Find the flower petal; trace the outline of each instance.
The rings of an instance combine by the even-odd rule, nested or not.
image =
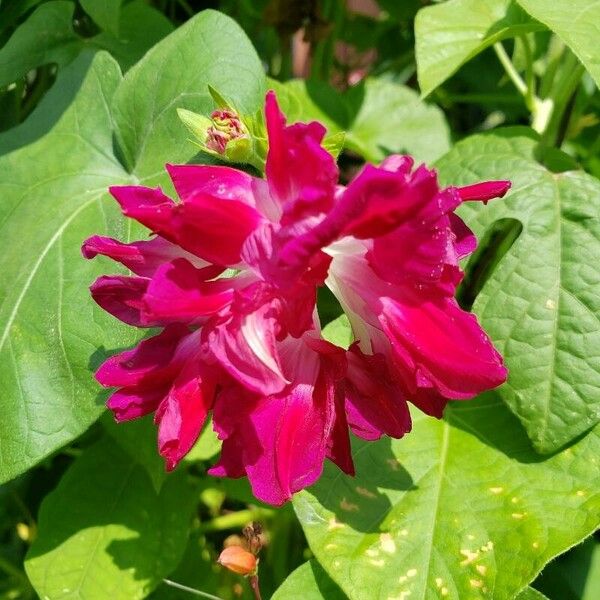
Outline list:
[[[116,186],[109,189],[120,204],[125,215],[133,218],[160,235],[199,257],[218,265],[232,265],[239,262],[241,246],[246,238],[260,221],[261,217],[253,207],[237,200],[227,200],[202,193],[196,194],[180,204],[176,204],[159,190],[135,186]]]
[[[159,236],[146,241],[138,241],[126,244],[108,237],[98,236],[92,236],[83,243],[82,252],[85,258],[91,259],[98,255],[104,255],[120,263],[137,275],[147,277],[151,277],[159,266],[164,263],[179,258],[185,258],[197,267],[206,267],[208,263]]]
[[[177,206],[172,225],[179,244],[195,254],[215,264],[224,265],[234,265],[240,262],[240,254],[243,243],[253,230],[259,225],[261,218],[258,212],[250,206],[237,200],[224,200],[207,195],[199,194]]]
[[[311,215],[326,213],[333,204],[338,175],[338,171],[334,158],[320,145],[327,131],[320,123],[314,122],[306,124],[298,123],[287,127],[285,117],[280,110],[274,92],[270,91],[266,95],[265,112],[269,143],[265,172],[272,198],[279,203],[282,224],[293,222]]]
[[[143,340],[133,349],[111,356],[100,366],[96,373],[96,378],[103,386],[141,386],[152,387],[171,380],[176,373],[173,369],[172,361],[178,346],[183,338],[189,334],[189,329],[183,325],[170,325],[157,335]]]
[[[159,267],[154,276],[150,281],[143,299],[143,318],[151,322],[163,322],[197,323],[203,318],[217,313],[232,302],[235,278],[206,281],[206,273],[201,269],[197,269],[185,259],[177,259]]]
[[[432,388],[444,397],[452,399],[466,399],[498,386],[506,380],[507,372],[502,363],[502,359],[477,321],[475,316],[460,309],[453,298],[434,298],[428,301],[399,302],[390,298],[381,298],[383,309],[380,319],[384,331],[390,340],[395,358],[395,364],[410,394],[416,393],[419,388]]]
[[[191,449],[200,434],[207,415],[213,404],[216,382],[215,374],[210,367],[196,358],[188,362],[175,380],[171,389],[160,405],[155,416],[155,421],[158,425],[158,435],[159,453],[165,458],[167,470],[172,470]]]
[[[192,200],[196,195],[201,194],[225,200],[237,200],[255,208],[253,187],[254,177],[242,171],[226,166],[200,165],[179,165],[167,164],[166,167],[178,195],[183,201]]]
[[[382,355],[364,355],[355,342],[351,347],[348,353],[348,373],[346,403],[349,423],[354,433],[361,438],[369,440],[379,439],[384,433],[398,439],[411,430],[411,419],[406,400],[390,375],[385,359]]]
[[[118,390],[111,395],[107,402],[107,407],[112,411],[116,421],[121,422],[138,418],[154,412],[170,389],[168,387],[159,387],[151,389],[132,387],[125,388]]]
[[[150,279],[139,277],[116,276],[100,276],[90,287],[91,294],[95,302],[105,310],[125,323],[139,327],[152,326],[143,322],[141,312],[143,307],[142,300]]]
[[[490,199],[502,197],[507,193],[511,186],[511,182],[499,180],[500,181],[492,181],[482,182],[459,188],[457,190],[462,201],[473,201],[473,200],[486,202],[490,200]]]
[[[231,313],[226,321],[218,320],[205,327],[205,334],[210,350],[226,371],[248,389],[266,395],[281,391],[288,382],[281,369],[276,340],[280,330],[281,303],[278,299],[263,295],[264,288],[252,285],[249,290],[244,290],[245,297],[241,295],[237,296],[231,308]]]

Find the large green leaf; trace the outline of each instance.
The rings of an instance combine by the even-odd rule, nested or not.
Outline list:
[[[536,139],[525,131],[476,136],[459,143],[439,164],[440,176],[445,183],[464,184],[487,179],[510,179],[514,183],[511,192],[505,199],[493,201],[488,207],[474,203],[464,206],[462,214],[479,237],[499,219],[514,219],[522,222],[522,233],[490,277],[475,302],[474,309],[505,359],[509,370],[509,381],[501,389],[501,394],[524,424],[535,447],[541,452],[553,452],[586,431],[600,420],[600,220],[600,181],[582,172],[552,173],[535,160],[538,151]]]
[[[435,106],[424,103],[413,90],[390,81],[382,80],[368,80],[365,91],[365,97],[360,109],[352,123],[347,135],[347,146],[364,156],[367,160],[378,161],[391,153],[410,153],[418,160],[429,162],[436,159],[449,149],[449,130],[442,112]]]
[[[541,25],[533,20],[512,0],[450,0],[443,3],[426,7],[420,10],[415,20],[416,56],[418,80],[423,95],[428,95],[459,69],[462,65],[493,44],[498,41],[524,33],[544,29]]]
[[[271,82],[280,97],[283,109],[291,120],[321,120],[331,133],[346,131],[346,147],[356,152],[369,161],[378,162],[391,153],[411,153],[418,160],[430,162],[444,154],[450,147],[449,129],[442,111],[437,106],[424,103],[413,90],[390,80],[371,78],[362,87],[354,88],[342,95],[325,84],[295,80],[284,85]]]
[[[182,107],[205,115],[214,109],[214,103],[208,91],[208,83],[231,100],[240,111],[250,113],[262,106],[265,78],[260,61],[245,34],[234,22],[220,13],[205,11],[178,29],[147,53],[144,59],[128,72],[116,94],[114,107],[117,136],[125,165],[140,177],[164,172],[164,163],[186,161],[194,152],[194,146],[187,141],[188,135],[175,110]]]
[[[44,499],[40,511],[38,536],[31,548],[25,564],[27,575],[41,598],[62,599],[134,600],[143,597],[176,567],[185,549],[195,496],[193,488],[186,483],[184,472],[170,475],[158,494],[145,471],[108,438],[87,449],[74,463],[63,477],[57,488]]]
[[[131,3],[123,8],[121,16],[121,30],[118,36],[108,30],[90,38],[83,38],[76,34],[72,24],[75,5],[72,1],[54,0],[42,4],[19,26],[0,52],[0,86],[9,84],[24,76],[30,70],[46,64],[54,63],[61,67],[70,63],[76,56],[87,48],[94,49],[109,49],[125,70],[143,56],[146,51],[171,31],[172,26],[166,17],[140,0]]]
[[[570,47],[590,73],[600,87],[600,53],[598,49],[598,42],[600,38],[600,4],[592,0],[574,0],[551,2],[544,0],[517,0],[522,7],[534,18],[543,23],[554,32]]]
[[[95,275],[102,273],[102,265],[83,262],[79,249],[82,240],[99,229],[127,237],[127,226],[108,202],[99,202],[108,185],[127,181],[126,172],[112,154],[111,116],[108,107],[120,79],[119,67],[108,55],[97,55],[74,101],[49,133],[35,142],[0,158],[0,267],[4,275],[0,286],[0,385],[3,391],[0,401],[0,480],[6,480],[22,472],[51,452],[80,434],[103,411],[99,390],[90,373],[90,364],[97,364],[107,351],[129,345],[133,340],[127,329],[101,313],[89,302],[87,287]]]
[[[510,599],[525,587],[549,560],[594,531],[600,521],[600,431],[596,430],[568,449],[545,460],[535,453],[519,424],[495,392],[468,402],[455,402],[447,408],[443,422],[415,412],[413,431],[400,441],[384,438],[376,442],[354,442],[356,478],[346,476],[330,464],[317,484],[294,498],[294,505],[314,555],[351,600],[399,598],[414,600],[441,598],[449,600],[476,599]]]
[[[346,600],[347,597],[331,579],[316,560],[311,560],[303,564],[290,574],[274,594],[271,600]]]
[[[100,2],[97,0],[80,0],[81,7],[88,13],[101,29],[108,31],[116,36],[119,30],[119,17],[122,0],[104,0]]]
[[[261,103],[265,79],[260,62],[240,27],[220,13],[205,10],[158,45],[122,80],[116,62],[105,53],[97,53],[76,97],[47,135],[0,158],[0,265],[3,275],[0,285],[0,414],[0,481],[14,477],[83,432],[102,412],[104,398],[90,373],[106,355],[133,342],[133,328],[122,326],[94,305],[87,289],[97,274],[117,271],[112,261],[83,261],[79,249],[84,238],[94,233],[108,234],[126,240],[132,235],[130,222],[121,217],[104,190],[110,185],[131,182],[167,184],[162,167],[167,160],[184,162],[196,153],[176,115],[178,106],[204,113],[212,108],[205,91],[209,83],[249,109],[256,110]],[[48,126],[43,103],[31,117],[34,134],[38,120],[42,129]],[[125,156],[128,170],[116,158]]]
[[[38,66],[49,63],[66,64],[75,58],[80,50],[79,38],[74,32],[72,26],[73,2],[57,0],[40,5],[19,27],[0,51],[0,87],[9,84],[26,74],[30,70]]]

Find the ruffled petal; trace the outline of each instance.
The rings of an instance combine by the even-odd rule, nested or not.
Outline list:
[[[199,194],[177,206],[172,225],[176,233],[178,243],[183,247],[210,262],[221,265],[235,265],[240,262],[240,254],[243,243],[250,234],[261,222],[261,217],[255,209],[245,203],[235,200],[223,200],[207,195]]]
[[[200,434],[208,413],[213,404],[216,382],[216,376],[209,366],[196,359],[188,362],[175,380],[168,394],[161,403],[155,415],[155,421],[158,425],[158,437],[159,453],[165,458],[167,470],[172,470],[191,449]]]
[[[143,318],[149,322],[163,322],[197,323],[209,316],[214,315],[231,303],[234,291],[235,278],[206,281],[206,273],[201,269],[197,269],[185,259],[177,259],[161,266],[150,281],[143,299]]]
[[[124,215],[134,219],[147,227],[153,232],[159,234],[177,244],[171,224],[175,203],[162,192],[160,188],[148,188],[140,186],[111,186],[109,191],[120,205]]]
[[[282,225],[313,215],[326,213],[333,204],[338,175],[338,171],[334,158],[320,145],[327,131],[320,123],[312,122],[307,124],[297,123],[291,126],[286,126],[285,116],[281,113],[274,92],[267,92],[265,112],[269,143],[269,148],[266,164],[266,175],[272,198],[279,203]]]
[[[226,166],[198,165],[179,165],[167,164],[166,167],[179,197],[184,201],[192,200],[196,195],[201,194],[224,200],[236,200],[253,207],[256,206],[253,189],[255,178],[245,172]]]
[[[227,320],[218,320],[205,327],[207,346],[226,371],[244,386],[255,392],[267,395],[279,392],[289,383],[282,371],[277,348],[277,338],[280,332],[280,324],[281,304],[278,298],[270,297],[259,284],[248,288],[238,295],[231,307],[231,312]]]
[[[114,417],[117,422],[122,422],[142,417],[148,414],[155,412],[170,388],[158,387],[152,389],[131,387],[118,390],[111,395],[107,402],[107,406],[113,413]]]
[[[240,250],[245,239],[261,220],[259,213],[251,206],[237,200],[227,200],[202,193],[195,194],[180,204],[176,204],[159,190],[135,186],[117,186],[109,189],[120,204],[125,215],[135,219],[147,227],[196,256],[218,265],[234,265],[240,261]]]
[[[498,386],[506,380],[507,372],[501,357],[477,321],[475,316],[460,309],[453,298],[435,298],[427,301],[401,302],[388,298],[381,298],[383,309],[380,319],[383,329],[391,343],[397,369],[410,395],[414,394],[421,388],[427,390],[431,388],[447,399],[466,399]]]
[[[364,355],[356,343],[348,351],[348,374],[346,392],[346,407],[348,414],[348,420],[353,431],[358,437],[369,440],[379,439],[383,434],[396,438],[400,438],[411,430],[411,419],[406,400],[390,374],[385,359],[382,355]]]
[[[143,296],[148,286],[149,279],[140,277],[116,276],[100,276],[90,287],[92,297],[97,304],[115,317],[128,324],[140,327],[152,326],[144,322],[142,318]]]
[[[453,245],[458,260],[464,258],[474,252],[477,247],[477,239],[475,235],[459,216],[453,213],[449,215],[451,229],[454,236]]]
[[[171,380],[176,373],[176,367],[172,363],[176,350],[182,339],[189,334],[189,329],[183,325],[170,325],[157,335],[141,341],[135,348],[112,356],[105,361],[96,372],[96,378],[102,385],[107,386],[121,387],[126,386],[153,387]]]
[[[462,201],[481,201],[486,202],[494,198],[498,198],[502,197],[507,193],[511,186],[511,181],[500,180],[498,181],[494,181],[482,182],[459,188],[457,190]]]
[[[82,253],[85,258],[91,259],[98,255],[106,256],[120,263],[137,275],[147,277],[151,277],[159,266],[177,258],[185,258],[197,267],[206,267],[208,263],[159,236],[146,241],[139,241],[127,244],[108,237],[98,236],[92,236],[83,243]]]

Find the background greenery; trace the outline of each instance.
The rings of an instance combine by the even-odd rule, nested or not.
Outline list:
[[[227,0],[210,2],[188,0],[2,0],[0,8],[0,464],[0,599],[177,599],[191,596],[164,583],[166,578],[223,598],[251,597],[247,583],[214,564],[222,545],[253,519],[263,523],[267,542],[259,560],[262,595],[279,599],[461,598],[591,600],[600,597],[600,544],[593,534],[600,524],[600,186],[599,4],[589,0],[448,0],[444,2],[380,0],[378,17],[349,10],[344,1]],[[80,241],[95,232],[131,240],[141,233],[121,217],[106,194],[107,186],[126,182],[166,186],[163,163],[208,160],[195,150],[177,116],[177,107],[207,114],[213,109],[208,83],[249,114],[261,106],[266,89],[275,88],[291,120],[321,119],[331,132],[347,131],[345,149],[339,161],[347,180],[364,160],[377,161],[392,152],[407,152],[438,167],[442,183],[466,184],[483,179],[511,179],[514,187],[504,201],[463,208],[462,215],[479,236],[480,248],[468,263],[459,298],[464,307],[473,308],[506,358],[511,378],[502,388],[472,401],[450,405],[442,422],[414,413],[414,431],[404,439],[354,444],[358,476],[350,479],[328,465],[320,482],[280,510],[257,503],[245,481],[222,481],[205,476],[220,449],[209,427],[183,465],[167,477],[157,453],[151,420],[116,426],[103,407],[105,399],[91,373],[106,356],[133,343],[136,335],[94,306],[86,288],[99,273],[116,270],[107,260],[82,261]],[[319,304],[330,340],[347,345],[350,332],[325,293]],[[310,49],[309,77],[295,81],[291,37],[302,28]]]

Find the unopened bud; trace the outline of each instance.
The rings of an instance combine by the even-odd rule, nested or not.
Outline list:
[[[207,131],[206,146],[212,150],[220,154],[224,154],[228,143],[233,140],[243,137],[247,137],[247,130],[237,114],[232,110],[226,109],[214,110],[211,116],[212,124]]]
[[[235,573],[246,576],[256,574],[257,560],[255,556],[240,546],[229,546],[222,551],[217,562],[226,568]]]

